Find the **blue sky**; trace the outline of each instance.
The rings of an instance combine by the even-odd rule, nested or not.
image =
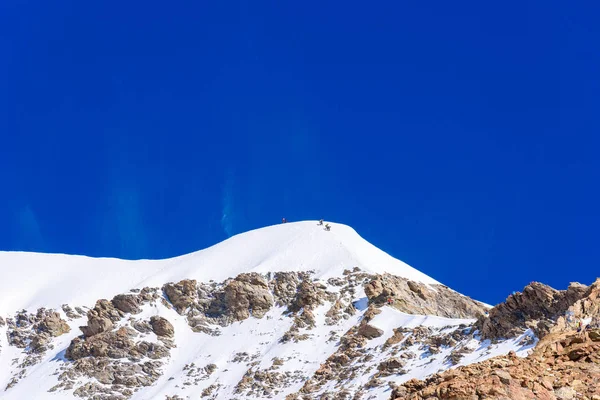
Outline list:
[[[54,2],[6,0],[0,6],[0,249],[71,253],[129,258],[162,258],[197,250],[245,230],[276,223],[284,216],[291,220],[324,218],[349,224],[372,243],[465,294],[494,304],[535,279],[563,289],[571,281],[592,282],[598,274],[600,146],[600,100],[599,6],[595,3],[533,2],[496,3],[468,2],[258,2]]]

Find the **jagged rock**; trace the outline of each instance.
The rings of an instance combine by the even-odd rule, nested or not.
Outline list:
[[[197,288],[196,289],[197,284],[196,280],[183,280],[176,284],[171,283],[164,285],[163,290],[165,294],[178,313],[182,314],[187,308],[194,304],[194,303],[198,297]]]
[[[379,371],[383,371],[392,372],[396,371],[404,367],[406,363],[403,361],[397,358],[393,357],[381,363],[377,367]]]
[[[61,317],[59,313],[55,312],[50,312],[42,316],[38,326],[39,330],[47,333],[54,337],[57,337],[69,332],[70,328],[68,324]]]
[[[420,314],[433,315],[451,318],[469,318],[478,317],[484,314],[485,308],[482,304],[451,290],[443,285],[428,285],[388,274],[376,276],[364,285],[364,290],[371,304],[378,306],[388,304],[401,311],[412,314]]]
[[[225,323],[231,320],[243,320],[249,318],[251,315],[257,318],[262,318],[273,305],[273,298],[271,295],[267,281],[260,275],[256,273],[248,273],[239,275],[225,286],[222,292],[216,294],[206,313],[208,317],[215,318],[220,318],[225,317]]]
[[[99,300],[93,309],[88,312],[88,325],[80,327],[81,330],[86,337],[90,337],[100,333],[110,331],[113,327],[115,322],[119,321],[123,317],[124,313],[114,307],[112,303],[106,300]]]
[[[577,392],[571,388],[569,387],[563,387],[554,391],[554,394],[558,400],[571,400],[575,398],[576,398]]]
[[[5,321],[1,316],[0,318],[0,327],[4,327],[6,325]]]
[[[152,331],[152,327],[149,322],[146,321],[142,321],[136,320],[132,322],[132,327],[136,330],[141,333],[148,333]]]
[[[129,313],[136,314],[141,312],[140,306],[141,302],[139,297],[137,295],[127,294],[121,294],[116,296],[112,299],[112,303],[115,308],[125,313]]]
[[[124,327],[112,332],[105,332],[86,338],[75,338],[65,352],[65,357],[70,360],[78,360],[87,357],[107,357],[113,359],[117,359],[126,358],[135,360],[145,356],[154,359],[162,358],[168,355],[168,350],[164,345],[142,341],[136,343],[133,339],[136,335],[135,331],[129,328]]]
[[[530,399],[557,399],[592,398],[600,393],[600,345],[594,343],[588,337],[572,333],[551,333],[539,342],[532,354],[522,359],[511,353],[507,356],[499,356],[480,363],[472,364],[431,376],[421,381],[414,379],[406,382],[393,390],[391,399],[427,400],[432,399],[509,399],[513,400]]]
[[[383,330],[381,329],[368,324],[363,324],[359,327],[358,332],[358,334],[368,339],[371,339],[379,337],[383,335]]]
[[[560,291],[538,282],[533,282],[524,288],[523,292],[510,295],[505,302],[500,304],[489,310],[489,316],[480,318],[476,324],[484,338],[501,338],[511,337],[521,333],[528,328],[532,328],[538,337],[542,337],[549,333],[554,321],[561,316],[576,302],[585,297],[588,290],[587,286],[576,283],[572,283],[567,290]]]
[[[290,305],[288,309],[289,312],[296,312],[304,308],[313,309],[322,304],[327,296],[324,286],[311,281],[305,278],[298,287],[296,295]]]
[[[273,280],[269,283],[277,306],[283,306],[290,303],[296,295],[300,283],[302,279],[297,272],[279,272],[274,275]]]
[[[174,337],[174,327],[169,321],[162,317],[157,316],[153,316],[150,320],[150,324],[154,333],[158,336],[162,336],[170,338]]]
[[[510,384],[512,377],[507,371],[503,370],[497,370],[499,371],[494,371],[493,374],[494,375],[498,376],[500,380],[502,383],[507,385]]]

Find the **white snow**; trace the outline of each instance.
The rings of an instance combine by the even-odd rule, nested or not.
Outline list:
[[[93,306],[96,300],[146,286],[159,287],[168,282],[176,282],[182,279],[195,279],[199,281],[221,281],[245,272],[307,271],[314,270],[318,278],[339,276],[343,270],[357,266],[370,273],[389,273],[429,284],[437,284],[435,280],[370,244],[349,227],[341,224],[331,224],[331,231],[326,231],[313,220],[272,226],[240,234],[204,250],[166,260],[142,260],[132,261],[108,258],[93,258],[82,256],[17,252],[0,252],[0,316],[23,309],[35,310],[41,307],[57,308],[64,304]]]
[[[435,280],[380,250],[363,239],[351,227],[333,223],[330,231],[326,231],[313,220],[272,226],[240,234],[207,249],[171,259],[131,261],[68,255],[13,252],[0,252],[0,315],[7,317],[22,309],[34,312],[40,307],[58,309],[64,304],[72,306],[93,306],[96,300],[127,292],[132,288],[160,287],[169,282],[191,279],[206,282],[213,280],[219,282],[245,272],[314,271],[314,278],[327,285],[331,293],[340,289],[326,284],[328,278],[341,276],[344,270],[356,267],[373,274],[389,273],[427,284],[439,284]],[[174,325],[176,346],[162,368],[163,375],[151,386],[142,388],[133,395],[132,400],[164,399],[168,395],[178,395],[185,399],[200,398],[204,389],[219,384],[218,398],[250,398],[245,393],[235,394],[235,386],[249,369],[282,373],[294,377],[277,395],[263,393],[251,398],[283,398],[286,394],[298,391],[340,344],[338,338],[359,323],[369,304],[361,287],[357,287],[352,300],[358,313],[327,326],[326,314],[331,304],[325,304],[314,310],[316,327],[301,329],[299,333],[309,335],[306,340],[281,343],[281,339],[293,323],[293,318],[284,316],[282,308],[274,307],[261,319],[251,318],[223,327],[213,327],[221,333],[217,336],[193,332],[185,318],[158,301],[144,305],[142,313],[128,317],[145,320],[155,315],[163,316]],[[27,368],[19,383],[9,391],[3,391],[26,355],[22,350],[8,345],[6,335],[7,327],[0,328],[0,397],[9,400],[32,398],[46,400],[73,399],[72,391],[47,392],[58,383],[57,373],[69,363],[62,357],[71,340],[80,333],[78,327],[85,324],[86,317],[68,321],[72,331],[55,339],[53,349],[46,353],[42,362]],[[346,388],[358,389],[367,383],[381,362],[393,356],[383,345],[396,328],[426,326],[440,333],[453,332],[462,324],[471,324],[474,320],[452,319],[402,313],[390,307],[381,307],[382,312],[369,323],[383,330],[383,335],[368,342],[367,349],[374,358],[368,362],[369,371],[343,383]],[[418,342],[401,352],[411,352],[419,355],[406,363],[407,374],[390,376],[383,379],[399,383],[414,377],[421,378],[452,366],[445,360],[454,348],[442,348],[438,354],[431,354]],[[519,344],[524,335],[533,335],[527,331],[522,337],[492,345],[489,341],[481,341],[475,336],[460,344],[473,350],[464,356],[459,365],[480,361],[513,350],[523,355],[533,346],[524,347]],[[370,389],[367,399],[387,399],[390,395],[388,385]],[[332,380],[320,390],[334,392],[341,388]],[[197,372],[211,363],[217,367],[212,375]],[[283,360],[284,364],[272,370],[275,357]],[[234,361],[244,352],[250,359],[240,362]],[[149,333],[143,339],[156,342],[156,335]],[[78,386],[93,378],[78,379]],[[195,372],[189,368],[193,363]]]

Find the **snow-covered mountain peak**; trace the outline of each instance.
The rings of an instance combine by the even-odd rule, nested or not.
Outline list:
[[[513,311],[514,303],[490,311],[490,317],[485,317],[489,307],[454,291],[371,245],[348,226],[333,223],[328,231],[314,220],[272,226],[240,234],[206,249],[170,259],[133,261],[68,255],[8,252],[0,252],[0,398],[11,400],[27,398],[66,400],[77,398],[98,400],[199,399],[389,399],[395,385],[512,351],[524,356],[537,341],[535,329],[522,322],[507,331],[495,318]],[[565,304],[586,294],[583,285],[564,294]],[[532,299],[559,298],[552,291],[536,289]],[[512,336],[506,340],[493,333],[510,332]],[[532,303],[531,314],[546,303]],[[516,306],[523,308],[527,301],[518,301]]]
[[[354,229],[342,224],[331,224],[331,231],[325,231],[315,220],[270,226],[240,234],[206,249],[174,258],[161,260],[138,260],[134,261],[109,258],[93,258],[73,255],[14,252],[0,252],[0,266],[2,273],[0,288],[2,299],[0,303],[0,315],[22,309],[35,310],[41,307],[56,308],[64,304],[92,304],[99,298],[109,297],[136,288],[161,286],[165,283],[189,279],[206,282],[211,280],[220,281],[247,272],[315,271],[315,277],[324,278],[341,275],[344,269],[356,267],[374,274],[388,273],[428,284],[437,284],[435,280],[375,247],[358,235]]]

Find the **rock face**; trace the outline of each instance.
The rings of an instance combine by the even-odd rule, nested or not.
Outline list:
[[[427,285],[391,275],[371,275],[351,266],[340,276],[319,277],[311,272],[245,273],[221,282],[186,280],[166,284],[160,289],[145,288],[98,301],[92,309],[62,305],[62,311],[39,310],[36,315],[21,311],[6,320],[8,344],[19,348],[24,357],[12,360],[8,389],[27,377],[27,368],[43,359],[42,355],[55,343],[53,338],[69,331],[69,325],[60,316],[64,314],[68,320],[87,316],[87,324],[81,328],[82,335],[72,340],[53,372],[59,383],[49,391],[64,391],[87,400],[125,400],[133,396],[146,396],[143,386],[156,385],[158,378],[168,370],[168,398],[177,399],[193,396],[207,398],[267,398],[345,400],[390,396],[394,399],[424,400],[447,399],[577,399],[600,400],[600,325],[577,335],[563,315],[567,311],[576,318],[600,322],[600,280],[589,287],[573,283],[566,291],[557,291],[540,284],[532,284],[483,316],[486,307],[441,285]],[[165,367],[166,358],[183,351],[171,352],[175,344],[187,346],[181,335],[195,335],[185,327],[177,333],[169,320],[175,312],[184,317],[202,345],[203,353],[179,370]],[[510,347],[522,355],[538,344],[527,358],[505,355],[465,366],[460,364],[487,359]],[[529,332],[521,338],[502,343],[482,340],[515,335],[531,327],[541,340]],[[421,313],[453,318],[473,318],[467,321],[425,317]],[[215,341],[228,344],[210,347],[210,340],[221,334]],[[406,381],[408,375],[428,378]],[[249,318],[265,319],[234,324]],[[294,394],[290,388],[302,388]]]
[[[54,337],[57,337],[69,332],[70,328],[68,324],[61,317],[59,313],[55,312],[49,312],[42,316],[38,326],[38,328],[41,332],[45,332],[49,334]]]
[[[171,338],[174,336],[174,328],[172,324],[167,320],[163,317],[153,316],[150,320],[150,324],[154,333],[158,336],[166,337]]]
[[[475,318],[483,315],[486,309],[482,304],[449,289],[442,285],[428,285],[388,274],[377,276],[364,286],[365,293],[372,304],[380,305],[387,304],[403,312],[414,314],[434,315],[451,318]]]
[[[371,339],[379,337],[383,335],[383,330],[381,329],[368,324],[362,324],[358,330],[358,334],[363,337],[367,339]]]
[[[206,313],[209,317],[217,318],[221,316],[225,316],[237,321],[246,319],[252,316],[258,318],[262,318],[267,311],[273,306],[273,298],[270,292],[268,282],[260,275],[256,273],[250,273],[246,274],[241,274],[227,284],[221,293],[217,293],[216,297],[209,307]]]
[[[143,356],[153,359],[159,359],[167,356],[169,352],[167,347],[159,344],[134,340],[138,335],[135,331],[129,328],[124,327],[112,332],[104,332],[89,338],[75,338],[67,349],[65,355],[69,360],[78,360],[82,358],[91,356],[96,357],[107,357],[113,359],[121,359],[126,358],[130,360],[138,360]]]
[[[176,284],[169,283],[163,287],[163,291],[178,313],[182,314],[189,307],[193,305],[198,296],[197,289],[197,282],[194,280],[183,280]]]
[[[542,337],[548,333],[550,328],[559,317],[564,315],[567,310],[575,303],[586,296],[589,290],[587,286],[576,283],[571,284],[567,290],[559,291],[540,283],[534,282],[524,288],[523,292],[510,295],[505,302],[500,304],[489,310],[489,316],[480,318],[477,324],[484,338],[506,338],[515,336],[530,328],[535,332],[538,337]]]
[[[88,312],[88,325],[80,327],[85,337],[90,337],[100,333],[110,331],[113,327],[115,322],[119,321],[124,316],[124,312],[119,310],[114,307],[113,303],[107,300],[98,300],[94,308]]]
[[[413,379],[394,389],[391,400],[480,399],[509,399],[513,400],[536,399],[557,399],[582,398],[593,399],[600,395],[600,344],[591,340],[590,334],[581,335],[572,333],[566,334],[550,334],[539,344],[533,354],[525,358],[519,358],[512,353],[507,356],[496,357],[484,362],[470,365],[434,375],[422,381]]]
[[[139,296],[130,294],[122,294],[114,297],[111,302],[114,307],[118,310],[124,313],[131,313],[136,314],[141,311],[140,307],[141,303]]]

